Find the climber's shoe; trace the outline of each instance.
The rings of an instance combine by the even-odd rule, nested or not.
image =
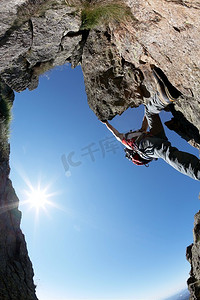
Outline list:
[[[174,102],[180,95],[181,97],[181,92],[176,89],[169,81],[167,77],[160,68],[154,66],[152,70],[155,81],[156,81],[159,94],[161,101],[167,104]]]

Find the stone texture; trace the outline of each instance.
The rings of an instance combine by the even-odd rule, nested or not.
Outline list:
[[[115,44],[111,45],[111,36],[108,32],[94,31],[89,34],[89,35],[83,51],[82,64],[85,81],[86,90],[88,98],[88,103],[99,119],[112,119],[116,114],[120,114],[129,107],[136,107],[143,103],[143,87],[142,83],[144,78],[142,72],[131,63],[127,62],[121,57]]]
[[[9,166],[9,145],[7,140],[8,136],[6,123],[1,110],[0,119],[0,197],[0,300],[37,300],[35,293],[35,287],[33,281],[33,272],[32,265],[28,256],[27,249],[24,237],[20,229],[21,213],[18,209],[19,201],[12,186],[9,176],[10,169]],[[0,85],[0,102],[6,99],[10,101],[11,104],[14,99],[13,91],[1,80]]]
[[[116,22],[110,23],[106,26],[102,24],[93,30],[80,30],[81,22],[80,8],[82,4],[80,0],[0,0],[0,97],[6,94],[8,98],[13,100],[12,90],[20,92],[27,88],[31,90],[37,87],[39,76],[53,67],[69,62],[74,68],[78,63],[82,65],[89,106],[100,120],[111,119],[117,114],[121,114],[129,107],[136,107],[147,102],[156,89],[151,70],[152,64],[160,67],[172,83],[181,91],[182,95],[171,109],[174,118],[166,124],[170,129],[174,130],[191,144],[199,149],[200,142],[200,50],[200,20],[199,16],[200,2],[195,0],[123,0],[131,9],[134,18],[120,23]],[[20,229],[20,220],[21,216],[18,210],[18,201],[9,179],[9,146],[6,140],[4,122],[0,118],[0,143],[1,147],[0,186],[0,203],[2,211],[0,215],[1,244],[0,253],[0,299],[36,299],[34,285],[32,280],[33,274],[32,267],[27,253],[25,240]],[[192,266],[191,277],[188,282],[191,293],[191,299],[200,299],[199,292],[200,283],[198,227],[199,217],[195,217],[194,244],[188,248],[188,258]]]
[[[7,163],[1,164],[0,173],[1,182],[0,185],[0,208],[1,212],[0,221],[0,292],[0,299],[5,300],[17,299],[24,300],[37,300],[35,293],[35,287],[33,281],[33,272],[32,265],[28,256],[26,245],[23,234],[20,229],[21,213],[18,209],[18,199],[15,193],[10,180],[8,178],[8,173],[9,169]]]
[[[68,38],[67,34],[72,31],[77,32],[80,26],[80,21],[76,22],[73,13],[74,9],[65,7],[58,10],[48,10],[45,12],[43,17],[32,17],[31,19],[33,31],[32,34],[32,42],[30,50],[27,57],[26,57],[31,67],[39,63],[56,59],[58,64],[64,64],[69,56],[70,57],[73,50],[80,40],[80,36],[72,39]],[[62,54],[62,58],[59,62],[58,56],[59,52],[63,52]]]
[[[0,38],[2,38],[5,34],[13,25],[15,21],[17,18],[17,9],[18,7],[26,2],[26,0],[12,0],[14,1],[1,0],[0,21],[1,19],[0,34]]]
[[[190,299],[192,300],[196,300],[200,299],[200,210],[195,216],[194,226],[193,233],[193,237],[194,241],[192,245],[191,245],[187,248],[186,255],[187,259],[191,265],[190,277],[188,280],[188,284],[189,290],[191,294]]]
[[[82,39],[82,33],[72,37],[67,35],[70,33],[78,32],[81,23],[80,19],[80,15],[74,16],[75,9],[71,7],[67,7],[64,1],[51,1],[19,1],[17,6],[15,1],[12,7],[12,1],[7,1],[6,7],[10,12],[10,7],[12,13],[16,13],[14,20],[10,27],[3,33],[0,42],[0,74],[4,81],[13,89],[19,92],[27,88],[31,90],[37,87],[39,75],[52,68],[58,65],[62,65],[68,61],[74,51],[78,46]],[[0,26],[0,28],[5,28],[4,23],[6,23],[6,14],[4,14],[4,18]],[[0,2],[0,10],[5,3]],[[8,23],[11,22],[8,15]]]
[[[131,8],[134,16],[139,22],[132,24],[128,23],[113,27],[113,37],[120,53],[126,61],[132,62],[138,68],[143,72],[145,78],[144,83],[147,88],[151,93],[155,90],[155,86],[149,73],[149,67],[151,64],[160,67],[174,85],[183,93],[184,97],[175,105],[176,109],[182,112],[188,121],[189,121],[200,130],[200,62],[199,58],[200,52],[199,48],[200,40],[200,25],[199,10],[200,6],[198,1],[180,1],[139,0],[135,1],[127,1]]]

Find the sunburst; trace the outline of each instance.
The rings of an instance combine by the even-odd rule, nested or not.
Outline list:
[[[31,187],[30,191],[25,191],[27,197],[26,202],[29,203],[31,208],[35,208],[38,210],[42,208],[43,209],[45,209],[45,207],[53,203],[48,200],[51,196],[51,194],[48,194],[47,189],[48,188],[41,189],[39,185],[37,188],[35,188]]]
[[[52,198],[60,193],[57,192],[53,193],[49,193],[50,185],[45,186],[47,187],[43,187],[41,186],[41,182],[40,180],[36,186],[35,185],[34,187],[26,177],[27,188],[29,189],[24,190],[24,202],[23,200],[21,204],[25,204],[28,205],[29,209],[35,209],[36,211],[37,216],[41,210],[45,211],[46,214],[48,214],[49,205],[50,206],[52,206],[59,209],[61,208],[53,202],[51,198]]]

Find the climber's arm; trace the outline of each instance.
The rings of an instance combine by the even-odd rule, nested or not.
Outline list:
[[[140,131],[147,132],[148,126],[148,122],[146,117],[144,114],[144,116],[141,129],[140,130]]]
[[[103,122],[102,123],[106,125],[106,126],[112,133],[114,135],[118,141],[122,142],[123,138],[124,140],[124,136],[123,134],[118,132],[117,129],[116,129],[107,121]]]

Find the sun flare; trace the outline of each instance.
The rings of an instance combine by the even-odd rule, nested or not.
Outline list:
[[[22,198],[20,203],[21,207],[25,205],[27,207],[27,211],[32,210],[36,211],[35,212],[35,216],[36,220],[34,221],[38,222],[39,216],[39,215],[45,213],[51,219],[51,215],[52,209],[56,209],[63,210],[56,202],[58,201],[58,195],[62,193],[59,191],[52,191],[53,187],[53,182],[45,183],[45,186],[44,183],[40,180],[42,179],[38,179],[38,181],[34,186],[33,184],[26,174],[25,174],[21,172],[21,176],[23,180],[26,185],[24,189],[22,191]]]
[[[35,208],[38,213],[41,210],[45,210],[43,211],[47,212],[47,206],[56,206],[54,203],[49,200],[49,199],[53,197],[57,193],[50,193],[48,192],[49,186],[44,187],[42,188],[40,183],[40,181],[36,187],[34,187],[30,184],[28,185],[29,189],[24,191],[25,193],[25,199],[24,204],[28,204],[30,209],[33,208]]]
[[[39,188],[35,190],[31,190],[33,191],[27,193],[27,194],[28,197],[27,202],[29,202],[32,207],[39,208],[44,208],[48,203],[48,196],[45,190],[42,190]]]

